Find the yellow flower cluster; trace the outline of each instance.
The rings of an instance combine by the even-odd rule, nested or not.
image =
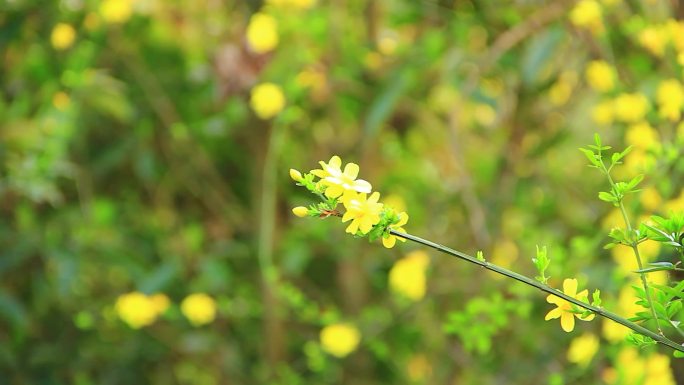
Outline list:
[[[684,34],[684,22],[670,19],[663,23],[654,25],[650,25],[641,30],[636,37],[637,42],[652,54],[658,57],[663,57],[667,50],[668,46],[672,46],[678,54],[684,53],[684,42],[681,38]]]
[[[136,291],[119,296],[115,304],[114,308],[119,317],[133,329],[138,329],[152,324],[157,320],[158,316],[166,311],[170,305],[170,300],[166,295],[157,293],[158,294],[148,295]],[[203,293],[197,293],[187,296],[181,303],[180,308],[182,313],[190,322],[193,326],[199,326],[210,323],[215,319],[216,313],[216,304],[214,299],[208,295]]]
[[[309,9],[316,4],[316,0],[266,0],[266,4],[281,8],[289,8],[297,10]]]
[[[604,29],[602,18],[602,8],[600,3],[595,0],[580,0],[570,12],[569,17],[572,24],[578,27],[587,29],[594,34],[602,33]]]
[[[131,16],[133,12],[133,0],[105,0],[100,3],[99,11],[105,22],[112,24],[117,24],[126,22]]]
[[[430,260],[428,254],[420,250],[414,251],[396,262],[391,269],[389,275],[389,283],[391,290],[405,297],[414,301],[418,301],[424,297],[426,290],[426,271],[429,265]]]
[[[213,322],[216,315],[216,303],[214,299],[208,295],[203,293],[195,293],[186,297],[181,303],[181,311],[193,326],[201,326]]]
[[[644,120],[650,108],[650,103],[648,99],[644,94],[636,92],[637,93],[622,93],[612,100],[605,100],[598,103],[594,108],[592,112],[592,118],[597,124],[608,125],[616,121],[629,124],[634,123],[638,123]]]
[[[153,324],[161,313],[163,313],[168,307],[170,302],[167,296],[163,294],[156,294],[149,296],[140,292],[132,292],[119,296],[115,304],[115,310],[119,317],[133,329],[138,329]]]
[[[312,170],[304,177],[298,170],[290,169],[290,177],[302,185],[310,184],[307,188],[326,199],[332,199],[342,204],[345,210],[344,214],[340,214],[335,208],[321,209],[312,211],[302,206],[293,208],[293,213],[300,218],[314,214],[323,217],[333,215],[342,216],[342,223],[349,222],[345,232],[355,235],[367,235],[379,224],[383,222],[382,242],[385,247],[392,248],[397,240],[406,241],[389,233],[390,230],[405,232],[403,226],[408,222],[409,216],[404,212],[397,212],[379,201],[381,195],[377,192],[372,192],[372,187],[370,183],[362,179],[358,179],[359,167],[356,163],[349,163],[343,166],[340,156],[332,156],[329,162],[319,161],[321,168]],[[314,177],[320,178],[317,182],[312,181]]]
[[[618,354],[616,361],[616,367],[612,368],[606,368],[602,374],[603,381],[609,385],[627,384],[632,385],[676,385],[673,375],[668,356],[656,353],[643,358],[639,356],[639,352],[633,347],[624,347]]]
[[[594,90],[601,92],[606,92],[612,90],[615,84],[615,71],[613,67],[605,61],[600,60],[596,60],[589,63],[586,68],[585,76],[588,83]]]
[[[361,339],[361,334],[355,326],[349,323],[336,323],[323,328],[320,333],[320,342],[323,350],[336,357],[341,358],[346,356],[353,352],[358,346]]]
[[[661,82],[657,90],[657,100],[659,107],[659,115],[664,118],[674,122],[680,121],[682,107],[684,106],[684,88],[681,83],[676,79],[668,79]]]
[[[561,298],[554,295],[549,295],[546,301],[557,306],[557,307],[547,313],[545,320],[548,320],[560,318],[560,321],[562,329],[567,332],[574,330],[575,322],[575,317],[576,317],[584,321],[590,321],[596,316],[593,314],[583,317],[581,313],[577,313],[575,309],[577,306]],[[577,279],[565,279],[563,283],[563,293],[571,297],[587,303],[588,297],[588,290],[586,289],[578,293],[577,292],[578,283]]]

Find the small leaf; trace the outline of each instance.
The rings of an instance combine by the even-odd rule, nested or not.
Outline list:
[[[609,202],[613,202],[612,203],[617,201],[617,199],[612,193],[606,192],[599,192],[598,194],[598,198],[603,201]]]

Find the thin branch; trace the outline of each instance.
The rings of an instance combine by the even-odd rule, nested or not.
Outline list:
[[[651,338],[661,344],[669,347],[677,351],[684,353],[684,346],[681,345],[663,336],[626,319],[616,314],[595,306],[583,302],[549,286],[543,284],[531,278],[501,267],[497,266],[485,261],[481,261],[472,256],[410,234],[398,232],[394,230],[390,230],[391,234],[435,249],[441,252],[480,266],[486,269],[521,282],[547,293],[558,297],[587,310],[618,323],[633,330],[638,333]]]

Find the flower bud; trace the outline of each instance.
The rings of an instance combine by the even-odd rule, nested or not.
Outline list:
[[[299,171],[294,169],[290,169],[289,172],[292,179],[297,182],[301,181],[302,177],[302,175]]]
[[[292,209],[293,214],[297,216],[298,217],[304,217],[308,216],[308,211],[309,211],[306,207],[302,206],[299,206]]]

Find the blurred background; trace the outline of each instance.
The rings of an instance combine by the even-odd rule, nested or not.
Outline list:
[[[628,317],[638,311],[631,289],[636,264],[626,249],[603,250],[609,228],[621,224],[620,214],[595,196],[608,185],[576,148],[592,143],[596,131],[614,148],[635,147],[616,175],[622,179],[646,172],[643,191],[626,202],[633,220],[684,209],[681,112],[683,104],[684,8],[681,2],[648,0],[514,1],[360,0],[201,0],[188,2],[152,0],[0,0],[0,384],[565,384],[666,385],[684,382],[682,367],[665,349],[637,350],[625,342],[626,329],[601,319],[579,323],[573,333],[563,333],[557,320],[543,321],[552,307],[541,293],[408,242],[390,249],[348,236],[338,219],[295,218],[290,208],[313,203],[314,197],[294,185],[288,174],[290,167],[306,172],[335,155],[355,164],[385,202],[410,214],[406,231],[472,254],[481,249],[489,261],[531,276],[536,245],[548,247],[552,285],[560,288],[563,278],[579,278],[580,288],[601,289],[605,307]],[[673,259],[670,251],[645,242],[641,253],[650,261]],[[666,283],[668,276],[650,275],[654,282]]]

